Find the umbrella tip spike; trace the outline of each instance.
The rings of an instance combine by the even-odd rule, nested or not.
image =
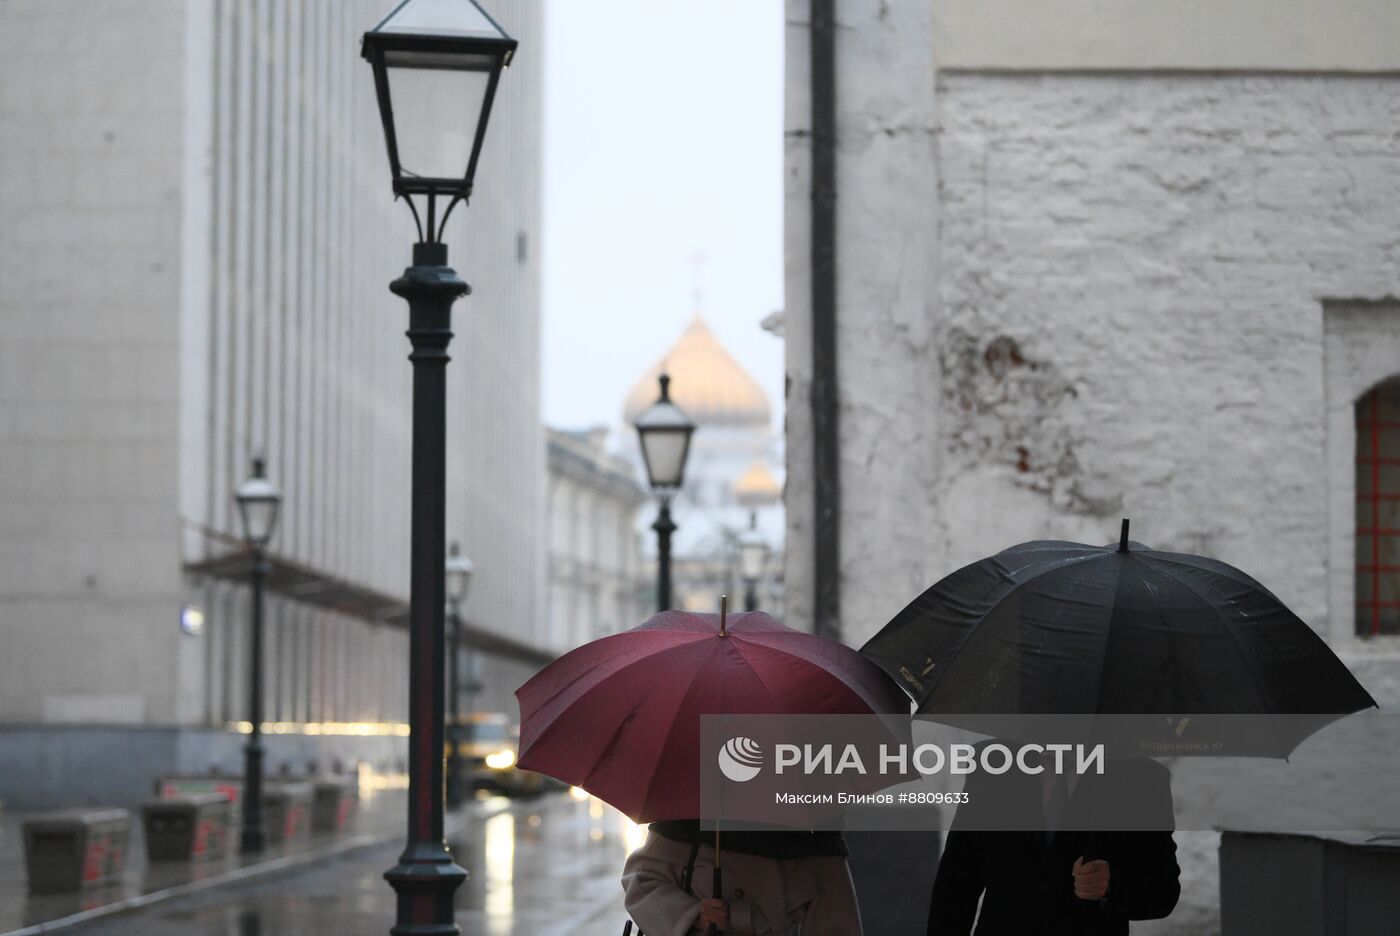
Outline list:
[[[1121,529],[1120,542],[1118,552],[1125,553],[1129,552],[1128,544],[1129,540],[1129,530],[1130,520],[1127,518],[1123,518],[1121,524]]]
[[[720,602],[720,628],[719,632],[720,636],[727,636],[727,595],[721,595]]]

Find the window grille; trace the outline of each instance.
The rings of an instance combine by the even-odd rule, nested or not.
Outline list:
[[[1400,377],[1378,385],[1356,403],[1357,446],[1356,451],[1357,530],[1356,631],[1358,635],[1400,634]]]

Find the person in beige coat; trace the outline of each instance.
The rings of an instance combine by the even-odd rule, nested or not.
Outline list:
[[[705,933],[709,922],[719,922],[719,933],[751,936],[861,936],[862,930],[855,893],[846,861],[846,846],[838,832],[735,832],[722,834],[722,895],[712,895],[714,861],[713,832],[701,832],[698,821],[653,822],[643,845],[627,858],[622,878],[626,911],[647,936],[693,936]],[[686,887],[686,869],[694,855],[689,892]]]

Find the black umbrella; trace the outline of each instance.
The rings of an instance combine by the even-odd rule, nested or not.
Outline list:
[[[920,713],[961,714],[1348,714],[1376,704],[1320,637],[1262,585],[1233,566],[1206,557],[1157,551],[1129,541],[1126,519],[1120,544],[1101,547],[1058,541],[1036,541],[1015,546],[956,571],[916,598],[860,650],[912,695]],[[1284,757],[1302,738],[1281,738]]]

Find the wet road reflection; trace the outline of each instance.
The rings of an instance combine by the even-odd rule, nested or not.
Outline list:
[[[501,922],[510,923],[514,907],[515,815],[505,812],[485,820],[483,844],[484,854],[485,896],[483,909],[488,921],[488,932],[493,934],[510,932],[508,926],[503,927]]]
[[[559,936],[621,932],[623,916],[619,875],[627,853],[640,842],[641,830],[624,817],[598,802],[565,794],[553,794],[526,802],[495,798],[470,805],[470,819],[448,843],[470,876],[456,896],[457,921],[465,933],[499,936]],[[396,860],[403,843],[393,843],[292,871],[160,904],[142,912],[125,914],[72,930],[84,936],[139,934],[146,936],[317,936],[321,934],[385,936],[393,922],[395,896],[381,876]]]
[[[600,931],[621,930],[623,914],[618,880],[625,857],[640,841],[640,828],[603,803],[584,796],[558,795],[532,802],[518,803],[483,820],[475,834],[471,828],[448,843],[472,876],[457,894],[458,921],[465,931],[495,936],[588,932],[592,930],[568,928],[589,923]]]

